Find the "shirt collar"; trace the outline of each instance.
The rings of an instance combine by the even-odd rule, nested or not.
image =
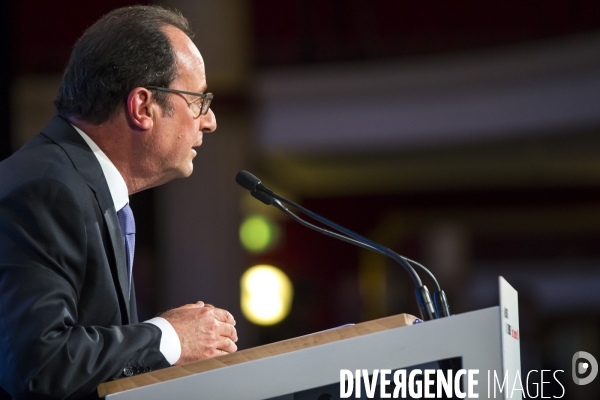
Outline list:
[[[72,125],[85,141],[88,145],[97,159],[100,165],[108,185],[115,209],[117,211],[124,207],[129,201],[128,190],[125,182],[122,176],[118,170],[106,155],[89,136],[76,126]]]

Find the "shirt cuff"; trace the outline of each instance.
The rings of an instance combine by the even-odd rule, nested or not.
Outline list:
[[[173,365],[178,361],[181,355],[181,343],[177,333],[171,324],[165,319],[160,317],[156,317],[143,322],[152,324],[158,327],[162,331],[162,335],[160,343],[160,351],[169,363]]]

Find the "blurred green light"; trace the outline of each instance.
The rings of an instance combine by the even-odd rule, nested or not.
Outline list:
[[[253,215],[245,219],[241,225],[239,233],[240,240],[245,249],[251,252],[261,252],[266,250],[274,244],[276,237],[276,229],[273,223],[265,217],[257,215]]]

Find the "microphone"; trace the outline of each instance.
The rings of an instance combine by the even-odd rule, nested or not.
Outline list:
[[[396,253],[391,250],[349,230],[319,215],[314,213],[266,188],[257,177],[247,171],[241,170],[236,177],[236,182],[241,186],[250,191],[251,195],[267,205],[272,205],[289,215],[295,220],[303,225],[329,236],[387,256],[395,260],[405,268],[415,283],[417,300],[423,321],[449,316],[450,312],[446,296],[432,273],[422,265]],[[342,233],[337,233],[324,229],[305,221],[283,206],[281,202],[293,207],[314,219]],[[435,286],[433,302],[429,291],[411,265],[416,266],[426,273]]]
[[[256,198],[260,201],[267,205],[272,205],[274,200],[273,196],[273,192],[268,189],[262,185],[260,180],[252,174],[244,170],[240,170],[237,175],[235,179],[238,184],[244,188],[250,191],[251,195]]]
[[[258,185],[262,186],[261,182],[257,177],[245,170],[240,170],[237,175],[235,179],[238,184],[244,188],[250,191],[254,191]]]

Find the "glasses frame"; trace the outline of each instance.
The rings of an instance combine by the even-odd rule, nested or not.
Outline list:
[[[179,90],[162,87],[154,86],[147,86],[144,88],[151,90],[155,90],[173,93],[180,94],[190,95],[200,97],[203,99],[200,108],[199,106],[200,112],[193,118],[197,118],[201,115],[206,115],[209,111],[212,100],[215,96],[211,93],[198,93]],[[191,105],[196,103],[190,102],[184,97],[183,98],[188,104],[188,106],[191,110]]]

